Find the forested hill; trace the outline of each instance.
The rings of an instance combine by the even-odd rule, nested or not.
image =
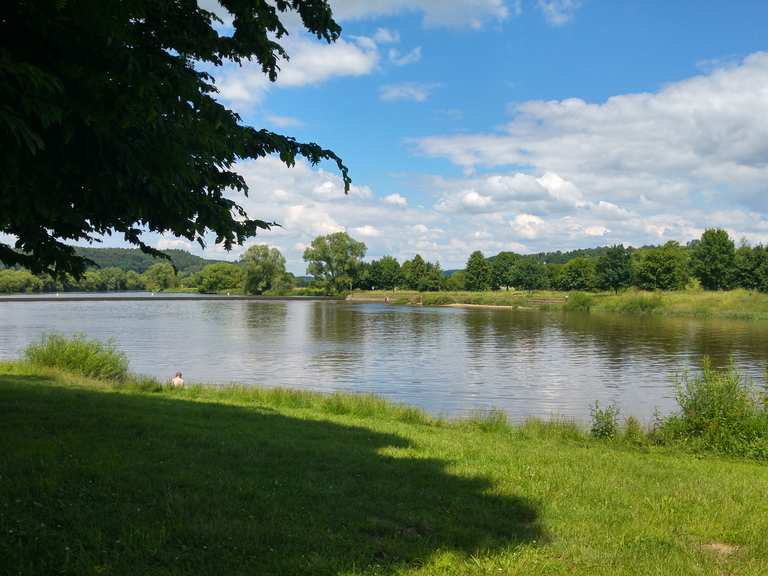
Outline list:
[[[77,247],[77,253],[93,261],[100,268],[116,267],[128,271],[132,270],[138,273],[144,273],[151,265],[159,260],[136,249],[122,248],[99,248]],[[171,258],[179,273],[189,274],[198,272],[206,265],[222,261],[205,259],[182,250],[172,249],[162,252]]]

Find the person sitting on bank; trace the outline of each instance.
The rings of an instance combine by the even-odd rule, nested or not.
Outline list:
[[[176,372],[175,376],[172,378],[171,382],[171,386],[174,388],[183,388],[184,386],[184,381],[181,372]]]

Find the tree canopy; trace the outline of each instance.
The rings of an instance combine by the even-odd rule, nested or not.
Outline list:
[[[327,291],[336,293],[351,289],[355,278],[360,267],[367,248],[363,242],[356,241],[345,232],[337,232],[328,235],[316,237],[306,249],[303,255],[304,260],[308,263],[307,272],[324,283]]]
[[[280,62],[289,58],[279,42],[288,32],[281,20],[295,12],[307,30],[323,41],[335,42],[341,31],[326,0],[219,1],[232,17],[232,33],[224,33],[219,19],[192,0],[127,0],[115,3],[96,0],[43,1],[7,0],[0,4],[0,230],[17,238],[13,246],[0,243],[0,262],[58,274],[82,274],[88,262],[64,241],[97,241],[101,235],[116,233],[149,254],[161,254],[141,240],[144,231],[169,233],[205,245],[205,234],[211,234],[228,249],[273,224],[266,219],[255,219],[226,194],[230,191],[249,192],[245,180],[233,169],[237,160],[277,154],[290,167],[300,155],[314,165],[324,159],[337,163],[347,188],[350,182],[346,167],[334,152],[273,132],[244,125],[238,115],[217,101],[214,78],[207,70],[231,62],[255,59],[272,82],[277,78]]]

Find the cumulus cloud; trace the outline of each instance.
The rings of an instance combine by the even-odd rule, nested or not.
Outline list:
[[[283,42],[284,47],[290,56],[290,60],[282,63],[276,84],[285,87],[298,87],[321,84],[335,77],[352,77],[370,74],[376,67],[379,61],[379,52],[376,44],[372,39],[365,37],[354,37],[349,41],[341,39],[331,44],[322,43],[303,36],[295,38],[290,37]],[[229,102],[239,104],[257,104],[262,101],[272,84],[264,74],[258,62],[252,61],[239,66],[230,64],[221,72],[217,73],[216,83],[222,98]]]
[[[352,233],[355,235],[360,236],[364,238],[375,238],[381,236],[381,231],[372,225],[368,224],[361,226],[352,228]]]
[[[379,44],[383,44],[398,43],[400,40],[400,36],[398,31],[385,28],[378,28],[375,32],[373,36],[373,40]]]
[[[594,217],[627,218],[630,210],[640,214],[689,213],[698,207],[711,208],[727,202],[764,214],[768,209],[768,111],[768,53],[755,53],[736,66],[730,65],[705,74],[667,85],[656,92],[618,95],[598,104],[576,98],[552,101],[529,101],[516,106],[513,119],[498,132],[427,137],[416,142],[419,150],[427,155],[447,158],[470,174],[480,168],[526,165],[551,197],[551,201],[577,208],[589,207]],[[682,227],[660,226],[668,232]],[[518,186],[513,186],[514,193],[522,193]]]
[[[410,82],[385,85],[380,88],[379,96],[382,101],[403,101],[424,102],[430,97],[431,93],[439,85],[426,83]]]
[[[382,201],[386,204],[405,207],[407,204],[407,198],[406,198],[398,193],[394,193],[384,197]]]
[[[579,0],[537,0],[538,5],[548,23],[553,26],[561,26],[567,23],[573,18],[576,11],[580,6]]]
[[[190,242],[183,239],[175,238],[168,238],[160,237],[155,244],[155,248],[159,250],[179,249],[188,251],[192,248],[192,244]]]

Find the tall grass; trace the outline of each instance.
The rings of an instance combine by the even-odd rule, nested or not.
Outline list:
[[[701,373],[696,375],[684,373],[676,381],[676,396],[680,409],[679,413],[660,419],[654,432],[657,440],[662,443],[682,443],[694,447],[736,456],[746,456],[761,459],[768,459],[768,392],[757,388],[754,383],[739,373],[732,363],[722,369],[713,368],[709,359],[705,358]]]
[[[112,342],[105,343],[95,340],[87,339],[81,335],[70,337],[54,334],[44,335],[40,344],[30,344],[25,351],[26,358],[33,364],[39,366],[56,368],[80,374],[89,377],[118,382],[124,382],[128,377],[128,361],[125,355],[117,350]]]

